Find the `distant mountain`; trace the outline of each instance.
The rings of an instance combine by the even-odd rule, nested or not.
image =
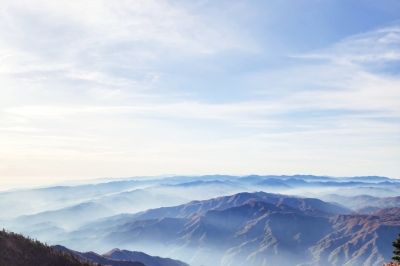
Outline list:
[[[66,234],[67,232],[66,230],[61,228],[57,226],[46,226],[43,228],[34,230],[32,227],[34,227],[38,224],[34,224],[30,229],[28,229],[30,226],[23,228],[25,229],[20,232],[24,235],[28,235],[33,238],[42,239],[53,239],[57,237],[62,234]],[[46,224],[48,223],[43,223]]]
[[[108,216],[113,213],[135,213],[149,209],[158,207],[163,206],[172,206],[183,203],[188,201],[187,199],[173,195],[169,195],[149,189],[138,189],[136,190],[118,193],[108,196],[106,196],[90,201],[94,203],[100,204],[113,211]],[[152,200],[145,200],[150,199]]]
[[[353,210],[369,206],[371,206],[381,198],[379,198],[367,195],[362,195],[350,197],[337,195],[338,194],[328,194],[328,195],[320,197],[322,199],[328,202],[336,202]]]
[[[241,192],[250,191],[250,189],[243,185],[235,182],[229,181],[212,180],[208,181],[200,180],[175,184],[163,184],[149,188],[148,190],[157,193],[165,194],[170,195],[175,195],[192,200],[202,200],[222,196],[229,195]]]
[[[264,176],[250,175],[252,176],[247,176],[236,179],[235,181],[244,185],[255,185],[259,184],[261,188],[271,189],[278,188],[282,189],[297,188],[335,188],[339,187],[344,188],[361,188],[370,186],[372,188],[383,188],[396,187],[400,185],[400,180],[383,177],[360,177],[338,178],[319,176],[305,175],[283,176]]]
[[[340,180],[350,180],[354,181],[371,182],[379,182],[390,181],[394,180],[386,177],[378,176],[360,176],[358,177],[354,177],[340,178]]]
[[[390,250],[391,234],[399,228],[400,186],[400,181],[383,177],[357,177],[341,178],[307,175],[281,176],[272,175],[264,176],[253,175],[249,176],[210,175],[206,176],[175,176],[142,180],[129,179],[92,185],[62,186],[6,192],[0,192],[0,226],[10,226],[23,234],[33,236],[45,241],[70,247],[76,250],[92,250],[98,253],[103,253],[116,247],[120,249],[112,251],[109,255],[115,256],[140,255],[134,252],[130,253],[125,250],[140,250],[148,253],[177,258],[195,265],[250,266],[286,264],[297,265],[357,265],[371,266],[388,259],[385,249]],[[94,253],[79,255],[101,259],[113,259]],[[304,196],[283,195],[279,193],[308,195]]]
[[[154,209],[139,213],[130,217],[120,216],[110,221],[103,219],[103,224],[93,224],[71,234],[71,239],[64,242],[77,249],[87,249],[89,244],[96,243],[96,247],[101,249],[113,246],[129,249],[138,249],[156,252],[160,254],[168,254],[194,265],[200,264],[209,265],[263,265],[258,259],[268,257],[276,263],[296,261],[306,263],[311,256],[308,249],[314,246],[327,235],[335,231],[334,226],[330,219],[336,215],[350,213],[349,209],[315,199],[293,197],[285,195],[259,192],[255,193],[239,193],[234,195],[202,201],[193,201],[187,204],[171,207]],[[85,230],[89,230],[90,234],[85,234]],[[105,226],[109,222],[110,227]]]
[[[393,209],[377,212],[372,215],[341,215],[329,217],[311,215],[297,208],[263,202],[248,201],[242,205],[222,210],[209,210],[191,218],[167,218],[144,220],[139,220],[115,227],[101,240],[105,243],[116,242],[123,246],[165,245],[172,255],[194,264],[215,265],[263,265],[266,259],[276,265],[282,263],[305,263],[309,265],[354,265],[377,266],[390,258],[391,242],[396,233],[400,231],[400,222],[398,209]],[[356,264],[346,264],[347,253]]]
[[[89,202],[87,203],[82,203],[74,206],[63,208],[59,210],[42,212],[37,214],[21,216],[11,221],[13,228],[19,226],[27,226],[45,222],[51,222],[56,225],[61,227],[68,228],[68,227],[73,228],[73,227],[90,220],[107,216],[115,213],[109,209],[98,203]]]
[[[302,198],[288,195],[276,194],[261,192],[249,193],[245,192],[243,193],[239,193],[229,196],[220,197],[212,199],[199,201],[192,201],[188,203],[172,207],[165,207],[153,209],[131,215],[118,215],[105,218],[89,223],[82,227],[82,231],[90,232],[94,230],[109,228],[123,223],[127,223],[135,220],[156,219],[167,217],[172,218],[182,218],[187,217],[189,218],[193,216],[209,210],[221,210],[242,205],[248,201],[257,201],[275,204],[279,206],[284,205],[291,207],[298,208],[308,214],[312,215],[329,216],[333,216],[337,214],[342,214],[351,213],[352,211],[342,206],[321,201],[321,200],[309,198]],[[77,235],[82,235],[81,230],[78,230]],[[70,234],[74,235],[74,231]]]
[[[314,181],[333,181],[337,180],[337,178],[325,176],[304,175],[289,175],[291,176],[285,175],[269,175],[263,176],[255,175],[252,175],[248,176],[243,177],[245,178],[250,177],[254,177],[264,179],[277,179],[281,180],[292,179],[296,179]]]
[[[104,257],[112,259],[121,260],[137,260],[142,262],[149,266],[189,266],[188,264],[180,261],[167,258],[163,258],[156,256],[150,256],[142,252],[129,251],[127,250],[114,249],[102,255]]]
[[[163,186],[180,187],[192,187],[216,185],[231,185],[235,186],[235,185],[229,182],[225,181],[214,180],[210,181],[197,180],[192,182],[182,183],[170,185],[165,185]]]
[[[145,189],[161,185],[175,185],[199,181],[204,182],[214,182],[213,188],[210,183],[203,183],[204,186],[199,186],[195,189],[187,191],[176,187],[176,191],[167,189],[164,190],[165,194],[171,196],[179,195],[190,200],[198,199],[198,200],[227,195],[247,191],[263,190],[271,192],[280,192],[283,190],[300,188],[304,189],[319,188],[342,188],[354,188],[371,187],[370,192],[376,194],[371,194],[367,192],[359,193],[375,196],[379,196],[378,193],[384,194],[383,189],[392,194],[386,194],[386,196],[400,196],[400,180],[383,177],[357,177],[339,178],[324,176],[303,175],[281,176],[276,175],[260,176],[256,175],[246,176],[212,175],[204,176],[173,176],[160,178],[146,179],[136,178],[118,179],[114,181],[105,178],[102,184],[97,179],[96,184],[90,184],[71,186],[55,186],[42,188],[17,190],[0,192],[0,219],[5,219],[18,216],[34,214],[47,211],[60,209],[112,195],[137,189]],[[381,192],[373,192],[374,188],[382,188]],[[216,181],[222,182],[219,185]],[[346,196],[354,195],[353,193]],[[13,208],[9,208],[12,204]]]
[[[285,175],[277,176],[275,175],[261,176],[252,175],[254,176],[262,178],[274,178],[283,180],[290,179],[296,179],[310,181],[332,181],[341,182],[356,181],[372,183],[376,182],[395,181],[400,182],[400,180],[396,179],[392,179],[387,177],[377,176],[368,176],[346,177],[334,177],[326,176],[304,175],[293,175],[289,176]]]
[[[334,194],[330,194],[322,197],[321,198],[327,201],[334,201],[354,210],[367,207],[376,207],[380,208],[393,207],[400,207],[400,196],[395,197],[391,197],[381,198],[365,195],[350,197],[342,196]]]
[[[284,205],[278,206],[270,203],[262,202],[249,201],[239,206],[218,211],[214,210],[207,211],[199,215],[192,218],[164,218],[158,219],[138,220],[112,228],[107,235],[100,240],[103,243],[112,243],[121,246],[130,246],[141,247],[150,246],[156,248],[169,250],[175,257],[185,260],[192,264],[217,265],[216,262],[220,260],[229,249],[242,244],[249,240],[254,240],[260,237],[264,238],[265,234],[263,229],[265,225],[261,228],[255,227],[250,230],[251,224],[259,220],[267,220],[272,219],[279,223],[274,217],[286,217],[288,221],[294,219],[294,226],[299,217],[305,222],[298,225],[296,230],[312,230],[316,226],[320,226],[328,223],[328,218],[324,217],[308,216],[304,216],[304,211]],[[317,237],[313,232],[316,241],[325,236],[327,232],[321,231]],[[240,259],[236,258],[230,265],[238,265],[233,262]],[[252,264],[246,262],[246,265],[260,265],[258,264]],[[245,257],[251,253],[246,252]]]
[[[375,207],[367,206],[368,207],[363,207],[355,210],[355,213],[362,214],[371,214],[380,210],[380,208],[379,207]]]
[[[126,190],[130,188],[137,187],[142,182],[136,181],[123,181],[119,182],[114,182],[91,185],[90,184],[77,186],[57,186],[42,188],[0,192],[0,203],[12,203],[15,208],[8,208],[3,210],[2,205],[0,204],[0,209],[5,213],[1,213],[2,217],[21,215],[19,212],[26,215],[41,212],[46,208],[46,210],[63,208],[69,205],[78,204],[91,199],[109,194]]]
[[[124,192],[98,198],[94,200],[63,208],[56,210],[48,211],[30,215],[24,215],[8,221],[3,221],[2,225],[15,231],[23,232],[24,234],[40,238],[47,241],[53,239],[56,235],[65,233],[66,229],[72,230],[76,227],[86,223],[89,221],[109,216],[120,213],[135,213],[152,208],[163,206],[172,206],[189,201],[182,198],[144,190],[139,189],[131,191]],[[48,225],[41,228],[34,227],[41,225]],[[143,200],[149,198],[152,200]]]
[[[75,186],[57,186],[42,188],[0,192],[0,217],[6,218],[33,214],[46,211],[59,209],[78,204],[109,195],[135,189],[149,186],[153,184],[158,184],[157,181],[151,181],[127,180],[96,184],[90,184]],[[14,208],[8,208],[11,204]]]
[[[352,188],[343,188],[332,191],[330,194],[335,194],[343,196],[351,197],[354,196],[367,195],[381,198],[386,197],[393,197],[400,196],[400,187],[399,185],[395,185],[390,187],[371,187],[370,184],[367,186]]]
[[[238,178],[238,176],[226,175],[220,175],[216,174],[218,175],[213,175],[193,176],[181,176],[183,175],[166,177],[159,179],[161,181],[160,184],[167,184],[165,183],[171,184],[175,183],[176,184],[183,183],[187,183],[199,180],[204,181],[214,181],[216,180],[221,181],[234,180]]]
[[[380,211],[370,215],[362,215],[354,214],[329,217],[308,214],[306,211],[284,205],[277,205],[264,202],[248,201],[242,205],[222,210],[209,210],[191,218],[166,218],[142,220],[138,220],[114,227],[100,241],[104,243],[111,243],[126,247],[149,246],[168,252],[176,257],[193,264],[216,265],[249,265],[253,266],[264,265],[267,259],[269,265],[289,264],[326,265],[338,266],[349,265],[377,266],[390,259],[391,243],[393,238],[400,230],[399,210],[394,208]],[[346,264],[347,259],[355,263]]]
[[[72,254],[82,260],[87,261],[95,261],[101,263],[102,265],[115,266],[189,266],[189,265],[180,261],[171,260],[167,258],[153,257],[141,252],[138,256],[134,256],[137,253],[126,250],[124,250],[123,254],[127,254],[126,258],[120,255],[118,259],[119,252],[115,249],[111,251],[104,255],[100,255],[96,253],[92,252],[81,252],[70,249],[56,244],[53,248],[61,251],[68,254]],[[139,257],[144,260],[136,259]],[[144,262],[145,259],[148,262]]]
[[[26,238],[21,235],[10,232],[8,232],[4,231],[0,231],[0,265],[9,266],[25,266],[29,265],[34,266],[51,266],[55,265],[72,266],[97,266],[97,263],[87,262],[80,260],[69,254],[59,251],[41,243],[41,242],[32,239]],[[131,266],[146,266],[143,264],[137,264]]]
[[[272,189],[276,190],[278,189],[283,190],[292,188],[292,187],[286,184],[286,182],[276,179],[272,179],[273,178],[269,179],[261,180],[259,181],[254,183],[254,185],[261,188]]]

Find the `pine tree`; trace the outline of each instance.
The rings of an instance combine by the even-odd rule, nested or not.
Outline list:
[[[399,232],[398,237],[395,242],[392,242],[392,246],[396,248],[394,250],[393,252],[394,256],[391,258],[395,261],[400,262],[400,234]]]

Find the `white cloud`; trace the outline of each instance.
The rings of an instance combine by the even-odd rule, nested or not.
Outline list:
[[[86,114],[93,115],[113,114],[114,115],[123,114],[140,115],[149,117],[150,116],[161,118],[180,118],[225,120],[228,122],[239,122],[243,124],[247,121],[242,121],[255,117],[275,114],[283,111],[287,111],[284,106],[279,108],[279,103],[258,102],[247,102],[227,104],[210,104],[195,102],[185,102],[169,104],[161,103],[138,104],[134,106],[69,106],[64,107],[58,106],[30,106],[14,107],[6,109],[5,112],[10,115],[15,115],[30,118],[65,118],[69,116]]]
[[[379,114],[383,116],[400,117],[400,86],[400,77],[393,66],[388,68],[395,70],[394,75],[384,69],[391,63],[397,64],[397,70],[400,63],[400,39],[398,38],[400,31],[400,27],[390,27],[358,35],[348,38],[326,49],[310,54],[295,56],[302,64],[298,67],[294,67],[278,71],[259,74],[249,78],[253,78],[260,84],[268,84],[268,88],[260,88],[261,94],[270,95],[275,95],[283,105],[290,106],[287,111],[297,110],[312,111],[325,110],[346,112],[357,111],[367,112],[372,116]],[[272,94],[271,88],[281,88]]]
[[[42,91],[51,91],[55,94],[62,90],[71,92],[79,88],[77,98],[97,94],[96,99],[108,99],[117,89],[120,94],[138,95],[141,91],[151,89],[160,81],[160,75],[156,65],[173,63],[180,60],[194,60],[198,56],[210,55],[233,49],[247,49],[251,41],[240,37],[235,30],[228,27],[222,22],[216,23],[208,20],[196,13],[196,7],[192,4],[180,5],[173,2],[161,0],[135,1],[28,1],[21,0],[3,3],[0,12],[0,82],[5,83],[8,78],[12,80],[13,90],[23,94],[32,94],[31,101]],[[15,102],[21,105],[31,102]],[[47,100],[54,101],[54,97]]]
[[[392,26],[353,36],[352,36],[341,41],[329,48],[315,53],[299,56],[297,57],[304,58],[327,59],[340,64],[360,64],[368,62],[374,62],[400,60],[400,26]]]
[[[148,59],[158,55],[158,51],[174,50],[180,53],[184,52],[193,53],[213,53],[223,50],[244,47],[245,41],[235,36],[235,32],[221,24],[213,24],[190,12],[190,4],[186,7],[162,0],[148,0],[146,1],[55,1],[16,1],[4,3],[1,23],[3,42],[34,53],[44,55],[55,52],[58,59],[69,60],[81,56],[112,56],[116,54],[120,56],[135,55],[131,58],[140,59],[141,55]]]
[[[187,173],[192,174],[211,173],[315,173],[335,175],[347,174],[385,174],[393,176],[400,174],[394,163],[399,154],[398,144],[400,108],[399,75],[384,71],[385,67],[400,60],[400,27],[393,26],[350,37],[322,50],[296,57],[296,64],[266,71],[261,58],[250,58],[259,72],[251,75],[254,66],[248,67],[246,53],[237,56],[236,51],[248,52],[257,47],[250,38],[246,39],[233,23],[217,19],[211,20],[193,4],[151,0],[147,1],[16,1],[5,3],[0,12],[0,145],[0,176],[54,176],[61,173],[66,177],[130,176],[137,174]],[[213,70],[198,73],[198,68],[188,69],[194,65]],[[357,172],[366,163],[369,169]]]

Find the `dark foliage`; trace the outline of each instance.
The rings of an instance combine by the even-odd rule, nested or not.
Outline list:
[[[393,255],[392,259],[398,262],[400,262],[400,232],[397,239],[395,240],[397,241],[392,242],[393,247],[395,248],[393,252],[394,256]]]
[[[62,252],[33,239],[27,238],[19,234],[2,230],[0,233],[0,266],[24,266],[28,265],[33,266],[52,266],[56,265],[63,266],[101,266],[101,264],[80,260],[73,255]]]

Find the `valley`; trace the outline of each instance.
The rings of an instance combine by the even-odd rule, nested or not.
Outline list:
[[[390,244],[400,229],[400,182],[386,178],[372,177],[340,178],[312,176],[217,176],[173,177],[139,181],[134,179],[94,184],[34,189],[26,191],[12,191],[0,193],[3,206],[7,203],[16,207],[11,211],[3,207],[1,225],[5,228],[53,245],[59,250],[71,252],[81,258],[103,263],[110,259],[131,259],[140,258],[152,266],[172,265],[173,259],[189,265],[252,266],[286,264],[306,266],[329,265],[335,266],[350,265],[379,266],[388,261],[392,250]],[[148,259],[155,256],[170,258],[172,264]],[[23,214],[27,208],[31,203],[36,207],[28,214]],[[33,202],[28,200],[31,194],[35,197]],[[36,205],[39,200],[47,204]]]

